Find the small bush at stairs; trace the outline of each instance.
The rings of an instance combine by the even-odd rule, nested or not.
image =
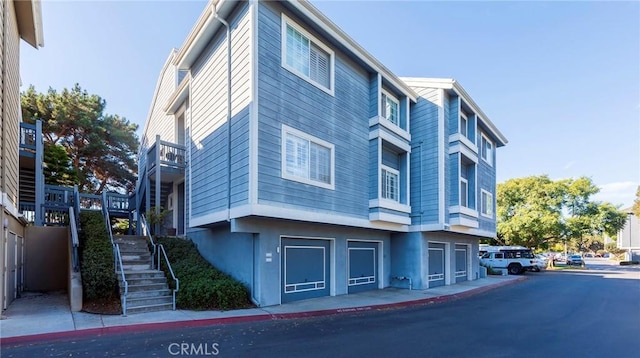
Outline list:
[[[114,259],[111,242],[110,242],[104,221],[100,212],[80,212],[80,226],[81,230],[79,234],[80,246],[80,262],[83,288],[84,300],[91,301],[101,299],[118,299],[118,283],[114,268]]]
[[[253,306],[249,298],[249,291],[245,285],[212,266],[200,254],[192,241],[171,237],[158,238],[158,242],[164,246],[176,276],[180,281],[180,285],[176,300],[176,304],[180,309],[209,310],[217,309],[222,310],[245,308]],[[174,282],[169,278],[170,285]]]

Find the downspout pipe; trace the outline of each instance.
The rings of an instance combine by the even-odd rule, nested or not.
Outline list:
[[[223,25],[226,27],[227,48],[227,211],[227,221],[230,222],[231,188],[231,102],[232,98],[231,87],[231,32],[229,23],[218,15],[216,5],[214,4],[213,13],[214,19],[218,20]]]

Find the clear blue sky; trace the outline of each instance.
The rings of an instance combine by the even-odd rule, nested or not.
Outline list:
[[[640,178],[640,2],[493,2],[442,2],[312,1],[318,8],[387,67],[399,76],[456,78],[508,139],[508,145],[497,150],[497,182],[518,177],[547,174],[553,179],[588,176],[602,189],[597,198],[627,207],[632,204]],[[122,115],[143,128],[159,73],[172,47],[180,47],[206,4],[202,1],[141,1],[67,2],[42,0],[45,47],[37,51],[23,44],[21,75],[24,90],[31,83],[42,93],[50,87],[60,90],[76,83],[107,100],[107,113]]]

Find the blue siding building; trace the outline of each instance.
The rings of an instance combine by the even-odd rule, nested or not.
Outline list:
[[[138,212],[162,207],[172,211],[168,221],[178,234],[194,241],[204,258],[248,285],[255,303],[262,306],[321,296],[345,294],[394,286],[430,287],[430,266],[443,267],[441,284],[454,284],[460,276],[457,266],[464,265],[465,279],[474,279],[478,238],[495,236],[495,149],[507,141],[454,80],[399,79],[307,2],[242,2],[214,0],[208,4],[181,48],[171,52],[159,79],[141,144]],[[459,134],[458,116],[467,118],[465,136]],[[428,257],[432,247],[443,252],[441,256]]]

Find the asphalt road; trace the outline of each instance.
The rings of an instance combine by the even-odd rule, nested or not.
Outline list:
[[[639,357],[640,347],[640,268],[623,268],[587,262],[588,270],[527,273],[528,280],[457,301],[408,308],[311,318],[235,324],[123,334],[113,334],[2,347],[1,357],[44,357],[48,356],[83,357],[130,356],[134,357],[209,356],[232,357],[558,357]]]

